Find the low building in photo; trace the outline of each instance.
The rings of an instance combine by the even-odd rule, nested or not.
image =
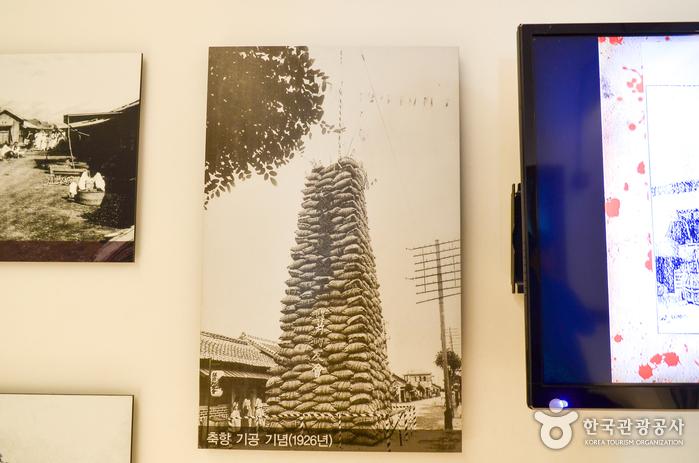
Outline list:
[[[237,406],[241,416],[243,426],[253,426],[254,417],[258,407],[264,407],[266,382],[272,376],[269,371],[276,365],[275,359],[278,349],[276,342],[243,334],[238,339],[207,332],[201,332],[200,341],[200,422],[207,423],[207,418],[212,425],[227,422],[233,408]]]
[[[411,400],[406,390],[408,383],[402,378],[396,374],[392,372],[392,383],[393,401],[400,403],[405,402]]]
[[[433,383],[433,373],[419,372],[416,373],[409,373],[404,375],[404,381],[411,386],[406,388],[410,391],[410,395],[414,397],[412,400],[439,396],[441,389]]]
[[[0,112],[0,146],[7,144],[20,143],[22,142],[22,125],[24,121],[23,119],[7,109],[2,109]]]

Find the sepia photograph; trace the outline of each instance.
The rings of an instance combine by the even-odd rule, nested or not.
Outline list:
[[[131,463],[133,396],[79,395],[0,394],[0,463]]]
[[[209,50],[207,123],[204,189],[204,239],[203,302],[200,341],[199,448],[227,449],[461,452],[462,399],[459,87],[458,49],[454,48],[333,48],[281,47],[214,47]]]
[[[136,190],[140,112],[141,53],[53,54],[0,55],[0,67],[4,70],[0,76],[0,215],[4,219],[0,230],[0,261],[93,261],[134,262],[135,250]]]

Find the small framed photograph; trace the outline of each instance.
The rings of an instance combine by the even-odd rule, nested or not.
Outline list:
[[[0,154],[0,261],[72,261],[133,262],[135,254],[136,193],[142,57],[140,53],[106,53],[102,54],[50,54],[0,55]]]
[[[131,463],[132,446],[133,395],[53,395],[31,394],[0,394],[0,463],[43,463],[47,462],[62,463]]]

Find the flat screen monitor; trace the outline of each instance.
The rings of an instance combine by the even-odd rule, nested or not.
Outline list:
[[[545,407],[556,397],[574,408],[698,408],[699,395],[699,23],[654,23],[646,24],[587,24],[521,25],[518,31],[523,226],[529,407]]]

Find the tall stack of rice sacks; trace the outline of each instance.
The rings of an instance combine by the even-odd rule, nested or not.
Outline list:
[[[271,422],[289,430],[298,429],[301,425],[307,429],[342,429],[342,442],[372,443],[379,439],[391,407],[390,394],[391,377],[387,360],[385,328],[381,310],[374,258],[370,243],[364,192],[367,186],[366,173],[359,163],[349,158],[342,158],[330,166],[313,168],[306,180],[296,234],[296,246],[292,247],[286,293],[282,301],[280,361],[267,385],[268,414]]]

